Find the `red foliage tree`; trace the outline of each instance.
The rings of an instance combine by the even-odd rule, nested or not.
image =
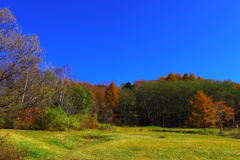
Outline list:
[[[217,119],[218,124],[219,122],[220,129],[220,133],[222,133],[222,125],[223,123],[228,121],[232,119],[232,115],[236,114],[234,113],[234,109],[230,107],[229,107],[224,103],[226,102],[221,101],[219,102],[215,102],[214,105],[216,111]]]
[[[27,108],[23,110],[21,110],[21,113],[19,117],[22,121],[27,122],[35,123],[41,119],[42,115],[42,110],[38,108],[33,108],[29,109]]]

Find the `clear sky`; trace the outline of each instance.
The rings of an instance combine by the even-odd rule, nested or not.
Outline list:
[[[23,30],[24,34],[37,34],[40,38],[41,45],[45,50],[46,62],[51,62],[53,66],[60,66],[67,64],[72,68],[72,72],[79,81],[87,81],[93,84],[98,84],[104,81],[115,81],[117,85],[126,82],[132,82],[142,79],[151,80],[156,79],[160,76],[167,76],[170,72],[183,74],[192,72],[197,76],[199,75],[207,79],[225,80],[229,79],[240,84],[240,1],[238,0],[165,0],[0,0],[0,7],[8,7],[14,14]]]

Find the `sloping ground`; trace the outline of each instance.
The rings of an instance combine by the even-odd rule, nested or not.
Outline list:
[[[65,156],[65,149],[57,146],[50,143],[48,143],[48,139],[51,139],[51,137],[56,137],[55,133],[39,131],[32,131],[14,130],[0,130],[0,134],[9,133],[10,133],[10,135],[11,141],[19,147],[28,148],[30,152],[30,157],[29,155],[28,159],[57,159],[63,156]]]
[[[30,151],[30,156],[25,159],[84,159],[105,160],[107,159],[111,160],[132,159],[132,160],[143,159],[217,159],[222,160],[227,159],[239,159],[240,155],[240,139],[234,139],[212,135],[191,134],[162,132],[153,132],[146,129],[142,131],[135,129],[124,130],[118,129],[115,131],[103,131],[93,130],[66,132],[27,131],[19,130],[0,130],[0,134],[11,133],[11,138],[19,147],[28,147]]]

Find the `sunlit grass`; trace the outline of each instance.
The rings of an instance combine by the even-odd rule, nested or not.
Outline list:
[[[21,147],[28,147],[30,150],[30,156],[25,159],[105,159],[119,159],[117,160],[126,159],[173,159],[226,159],[239,159],[240,155],[240,140],[218,136],[216,129],[208,130],[211,134],[194,134],[182,133],[153,131],[153,127],[136,127],[130,128],[116,127],[111,130],[104,131],[96,130],[75,131],[69,132],[57,132],[35,131],[13,130],[0,130],[0,134],[10,133],[13,141]],[[195,129],[182,129],[190,131]],[[197,132],[202,130],[196,129]]]

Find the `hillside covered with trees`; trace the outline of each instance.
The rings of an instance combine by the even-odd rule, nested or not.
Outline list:
[[[143,80],[136,81],[132,84],[128,82],[116,87],[114,82],[107,85],[94,85],[87,82],[79,82],[71,78],[71,69],[66,65],[60,67],[44,66],[42,49],[39,44],[38,36],[34,35],[24,35],[18,26],[15,18],[9,9],[5,8],[0,10],[0,107],[0,127],[5,128],[28,129],[51,130],[81,129],[86,128],[98,128],[100,123],[134,126],[135,125],[154,125],[164,127],[216,127],[220,126],[233,127],[240,123],[240,84],[229,81],[221,81],[196,77],[194,73],[176,74],[171,73],[164,77],[149,81]]]

